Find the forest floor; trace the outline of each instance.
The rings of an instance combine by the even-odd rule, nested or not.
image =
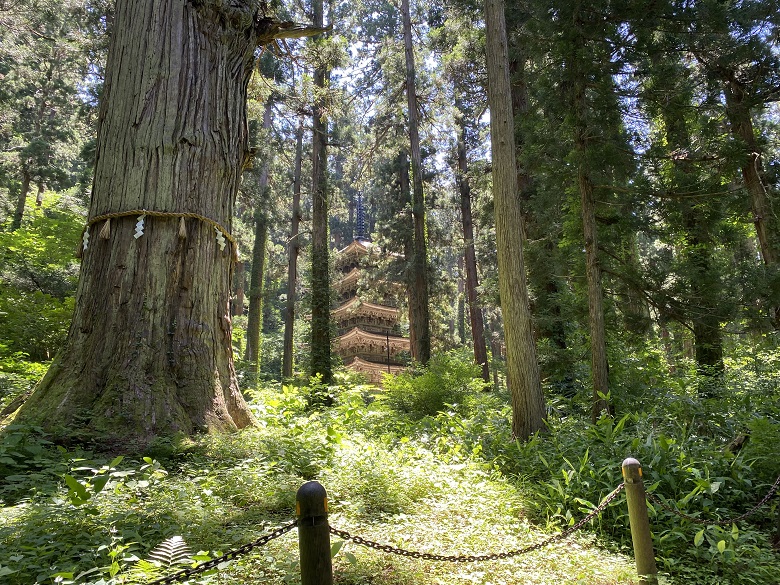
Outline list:
[[[53,449],[34,430],[6,428],[4,458],[27,469],[5,477],[2,487],[3,506],[0,510],[0,580],[4,583],[142,583],[179,570],[185,565],[161,566],[138,559],[161,558],[182,546],[170,537],[180,536],[197,559],[212,558],[255,539],[294,519],[295,492],[305,480],[316,479],[328,489],[331,526],[361,537],[413,551],[447,555],[477,555],[509,551],[540,542],[559,531],[558,527],[540,525],[528,517],[522,493],[494,468],[471,457],[439,450],[436,437],[398,435],[399,426],[391,411],[361,409],[355,404],[332,411],[308,411],[299,396],[290,395],[253,404],[263,425],[228,436],[207,436],[157,445],[145,458],[132,455],[113,461],[93,452]],[[598,584],[633,583],[630,557],[610,551],[587,528],[570,538],[516,558],[476,563],[447,563],[405,558],[333,538],[335,582],[342,584],[433,584],[456,583]],[[295,530],[191,583],[295,583],[299,581]]]
[[[161,440],[143,453],[101,455],[98,449],[68,449],[50,444],[39,430],[9,425],[0,438],[0,582],[9,585],[146,583],[248,543],[294,520],[296,491],[305,482],[316,478],[328,491],[331,526],[363,538],[407,550],[442,555],[481,555],[511,551],[541,542],[578,521],[620,483],[620,463],[627,452],[652,462],[645,479],[660,497],[666,480],[681,489],[667,499],[690,514],[729,514],[743,499],[752,504],[771,482],[757,479],[738,456],[703,465],[696,457],[712,459],[723,447],[704,441],[710,450],[697,454],[693,441],[663,435],[658,421],[631,414],[587,428],[577,417],[561,417],[548,435],[520,445],[509,437],[506,397],[483,392],[463,395],[463,404],[446,407],[433,416],[399,410],[391,395],[379,397],[369,388],[342,383],[331,406],[315,406],[325,389],[268,385],[246,393],[260,425],[229,435]],[[342,585],[525,584],[636,584],[624,495],[619,495],[602,514],[567,539],[512,558],[479,562],[453,563],[409,558],[332,538],[335,582]],[[761,517],[763,524],[724,528],[683,525],[654,509],[653,523],[664,583],[773,583],[780,563],[769,542],[770,525],[777,510],[777,498]],[[292,531],[208,573],[189,579],[190,584],[300,583],[296,531]],[[780,425],[756,429],[753,461],[774,451]],[[672,412],[664,415],[678,425],[681,419]],[[712,503],[722,495],[723,509]]]

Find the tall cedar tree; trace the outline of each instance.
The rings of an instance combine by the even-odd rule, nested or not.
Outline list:
[[[591,417],[594,424],[602,412],[609,409],[606,399],[609,388],[601,267],[599,261],[598,231],[596,220],[596,207],[593,182],[589,165],[592,131],[589,125],[592,121],[588,113],[589,107],[587,93],[588,79],[582,46],[586,45],[587,15],[581,2],[577,1],[574,5],[571,27],[573,37],[571,45],[572,49],[568,64],[571,72],[571,105],[573,116],[574,145],[577,163],[577,180],[580,197],[586,264],[586,272],[590,341],[592,390]]]
[[[693,14],[690,20],[693,34],[684,35],[683,39],[707,74],[721,89],[725,103],[725,112],[736,147],[735,155],[739,162],[743,184],[750,201],[751,218],[754,225],[761,257],[772,278],[777,279],[780,272],[780,215],[777,189],[767,180],[765,153],[767,139],[754,124],[754,118],[763,113],[769,103],[777,101],[780,88],[780,56],[776,50],[777,36],[773,42],[765,31],[780,27],[780,4],[777,0],[742,2],[705,2],[692,5]],[[775,328],[780,328],[780,293],[776,292],[770,303],[771,319]]]
[[[500,295],[505,334],[507,359],[507,384],[511,397],[513,414],[512,433],[523,441],[536,432],[544,430],[545,409],[533,333],[523,255],[523,246],[521,230],[522,214],[517,193],[517,173],[509,76],[504,4],[501,0],[485,0],[487,65],[493,171],[493,183]]]
[[[430,320],[429,313],[429,286],[426,217],[419,132],[418,109],[416,91],[415,66],[409,0],[401,0],[401,9],[403,25],[406,71],[405,89],[407,97],[408,128],[410,148],[412,191],[413,242],[410,268],[407,280],[408,286],[411,354],[413,359],[423,364],[430,360],[431,350]]]
[[[304,125],[301,117],[296,133],[296,151],[294,165],[292,209],[290,235],[288,245],[288,258],[287,293],[285,315],[285,324],[283,344],[282,378],[292,378],[293,368],[293,338],[295,315],[295,304],[297,293],[297,268],[300,245],[299,236],[299,227],[301,219],[301,189]]]
[[[185,220],[186,238],[177,219],[146,217],[144,234],[135,239],[137,216],[112,219],[109,240],[98,237],[101,225],[89,226],[90,241],[84,256],[74,316],[65,347],[21,411],[18,420],[39,425],[56,433],[62,431],[100,439],[102,443],[145,444],[161,434],[233,429],[251,424],[253,419],[239,391],[232,360],[229,291],[232,268],[231,250],[221,250],[212,224],[193,217]],[[261,16],[253,2],[121,0],[117,3],[99,122],[96,169],[89,216],[139,209],[198,214],[230,230],[234,203],[247,146],[246,111],[247,84],[253,68],[255,49],[267,34],[269,21]]]
[[[255,229],[250,278],[249,301],[249,309],[247,322],[245,359],[248,363],[251,372],[255,374],[259,371],[260,347],[260,333],[262,329],[263,311],[263,285],[265,276],[266,250],[269,228],[268,206],[269,202],[268,192],[269,186],[269,157],[262,161],[258,180],[259,200],[255,202],[254,218],[255,224]],[[273,97],[269,97],[266,101],[263,113],[263,122],[262,127],[263,137],[267,138],[272,127]]]
[[[314,376],[320,374],[324,383],[329,384],[332,378],[330,314],[329,237],[328,223],[329,217],[327,174],[327,151],[328,127],[325,115],[324,93],[329,72],[326,65],[321,62],[316,65],[314,73],[315,97],[312,119],[313,128],[312,139],[312,247],[311,270],[311,353],[310,374]],[[315,26],[322,27],[324,20],[324,7],[323,0],[314,0],[312,6]]]
[[[456,177],[460,194],[460,205],[464,245],[465,288],[467,296],[475,362],[481,367],[482,377],[485,382],[490,382],[490,373],[488,364],[482,308],[479,302],[477,293],[479,285],[474,238],[474,230],[472,213],[471,190],[468,172],[467,141],[467,130],[465,116],[461,115],[459,120],[460,130],[457,145],[457,165],[458,171]]]
[[[0,35],[0,71],[3,76],[3,86],[0,90],[0,185],[7,184],[16,196],[16,204],[10,228],[13,232],[21,227],[30,191],[37,187],[38,195],[36,203],[40,205],[45,188],[68,188],[77,177],[73,171],[78,168],[78,148],[85,140],[78,118],[87,108],[79,108],[79,76],[84,74],[80,65],[86,50],[80,43],[76,11],[56,4],[38,7],[15,3],[0,26],[5,29]],[[3,112],[4,102],[16,106]]]

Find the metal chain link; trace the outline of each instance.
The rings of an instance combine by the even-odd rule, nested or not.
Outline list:
[[[297,526],[297,522],[295,520],[258,539],[226,553],[214,559],[202,563],[190,568],[184,569],[173,574],[147,583],[147,585],[167,585],[182,582],[193,576],[204,572],[214,568],[226,561],[236,559],[248,553],[254,549],[263,546],[273,540],[282,536]]]
[[[754,514],[770,500],[780,486],[780,475],[775,482],[769,491],[759,503],[747,512],[736,517],[724,520],[710,520],[694,517],[684,513],[662,501],[659,497],[652,493],[646,493],[647,499],[669,512],[679,517],[687,520],[696,524],[726,526],[740,521]]]
[[[330,533],[345,540],[377,550],[402,556],[427,560],[459,563],[488,561],[508,558],[525,554],[544,547],[552,543],[566,538],[578,530],[602,511],[613,501],[625,486],[622,482],[618,487],[605,498],[599,506],[570,528],[539,543],[523,548],[507,552],[479,555],[443,555],[411,551],[385,544],[381,544],[358,536],[353,536],[348,532],[331,527],[329,529]]]

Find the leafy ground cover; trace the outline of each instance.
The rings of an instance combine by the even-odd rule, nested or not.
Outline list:
[[[11,585],[38,583],[144,583],[196,561],[215,557],[267,533],[293,519],[295,492],[304,481],[315,478],[328,488],[332,525],[355,535],[407,549],[440,554],[481,554],[513,550],[541,541],[580,519],[620,483],[620,462],[630,454],[644,462],[648,488],[662,500],[692,516],[721,520],[746,511],[765,493],[780,470],[774,460],[779,434],[776,379],[764,375],[728,381],[731,392],[708,404],[691,400],[683,386],[669,387],[663,401],[640,398],[647,389],[626,387],[620,415],[589,426],[573,401],[552,401],[549,434],[520,445],[508,436],[506,397],[480,391],[471,370],[460,365],[447,369],[458,403],[449,403],[439,384],[441,376],[404,377],[388,384],[385,395],[345,378],[338,387],[267,386],[248,392],[261,426],[233,435],[162,441],[145,453],[110,453],[53,445],[37,429],[8,425],[0,442],[0,580]],[[481,563],[453,564],[403,558],[334,539],[334,565],[338,584],[551,583],[635,583],[624,499],[620,497],[599,517],[570,539],[517,558]],[[687,522],[661,509],[651,509],[656,548],[663,579],[671,583],[775,583],[780,564],[772,543],[777,515],[777,497],[750,521],[723,527]],[[298,583],[297,540],[293,531],[258,550],[190,583]],[[741,451],[727,449],[728,441],[743,432],[751,436]]]

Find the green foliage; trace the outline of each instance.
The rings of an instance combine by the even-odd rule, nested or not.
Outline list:
[[[670,506],[701,519],[727,519],[750,508],[774,480],[777,467],[775,451],[780,432],[771,385],[761,397],[734,383],[730,399],[707,403],[691,401],[682,386],[645,402],[630,393],[633,411],[589,425],[569,400],[551,400],[549,432],[521,445],[510,439],[508,397],[469,387],[471,366],[447,355],[449,366],[434,365],[429,369],[452,384],[465,384],[459,405],[428,416],[402,416],[368,387],[355,385],[337,371],[329,408],[312,408],[310,398],[316,385],[259,386],[247,391],[260,426],[236,434],[174,439],[156,447],[154,457],[133,455],[104,457],[54,446],[37,428],[7,427],[0,446],[1,476],[0,569],[9,585],[54,581],[80,583],[143,583],[247,542],[292,517],[295,491],[304,480],[316,478],[328,488],[332,524],[368,538],[422,551],[476,553],[509,550],[537,542],[546,536],[528,521],[534,519],[553,531],[579,520],[620,483],[620,462],[629,455],[642,461],[647,488]],[[776,501],[765,512],[735,526],[695,525],[652,505],[650,509],[658,560],[670,583],[769,583],[779,567],[768,542]],[[620,497],[585,530],[599,533],[610,550],[594,550],[592,541],[578,540],[579,546],[549,547],[533,565],[553,582],[627,582],[631,564],[615,554],[631,547],[624,502]],[[334,542],[334,563],[341,582],[391,585],[466,580],[487,583],[472,566],[416,565],[346,543]],[[242,558],[220,569],[221,580],[229,583],[261,578],[270,583],[295,582],[297,570],[294,539],[279,539],[256,557]],[[525,569],[511,563],[493,568],[493,582],[516,582]],[[739,429],[751,437],[737,454],[725,447]],[[609,557],[613,580],[595,578]],[[190,556],[185,541],[202,552]],[[742,411],[749,395],[751,411]]]
[[[73,256],[83,225],[83,219],[72,196],[48,193],[40,208],[31,208],[23,228],[12,232],[0,232],[0,248],[3,252],[0,261],[0,338],[4,347],[0,346],[0,360],[21,352],[34,361],[51,360],[63,342],[73,313],[75,288],[78,265]]]
[[[17,289],[0,285],[0,310],[3,316],[0,326],[0,336],[8,342],[6,353],[2,358],[24,355],[35,361],[50,360],[63,344],[74,309],[74,298],[61,300],[39,291],[21,292]]]
[[[419,367],[417,371],[404,372],[395,376],[386,376],[383,383],[387,402],[393,408],[401,412],[417,418],[432,416],[446,409],[448,405],[462,403],[466,397],[485,388],[479,367],[473,364],[473,358],[464,352],[452,351],[434,356],[427,366]]]

